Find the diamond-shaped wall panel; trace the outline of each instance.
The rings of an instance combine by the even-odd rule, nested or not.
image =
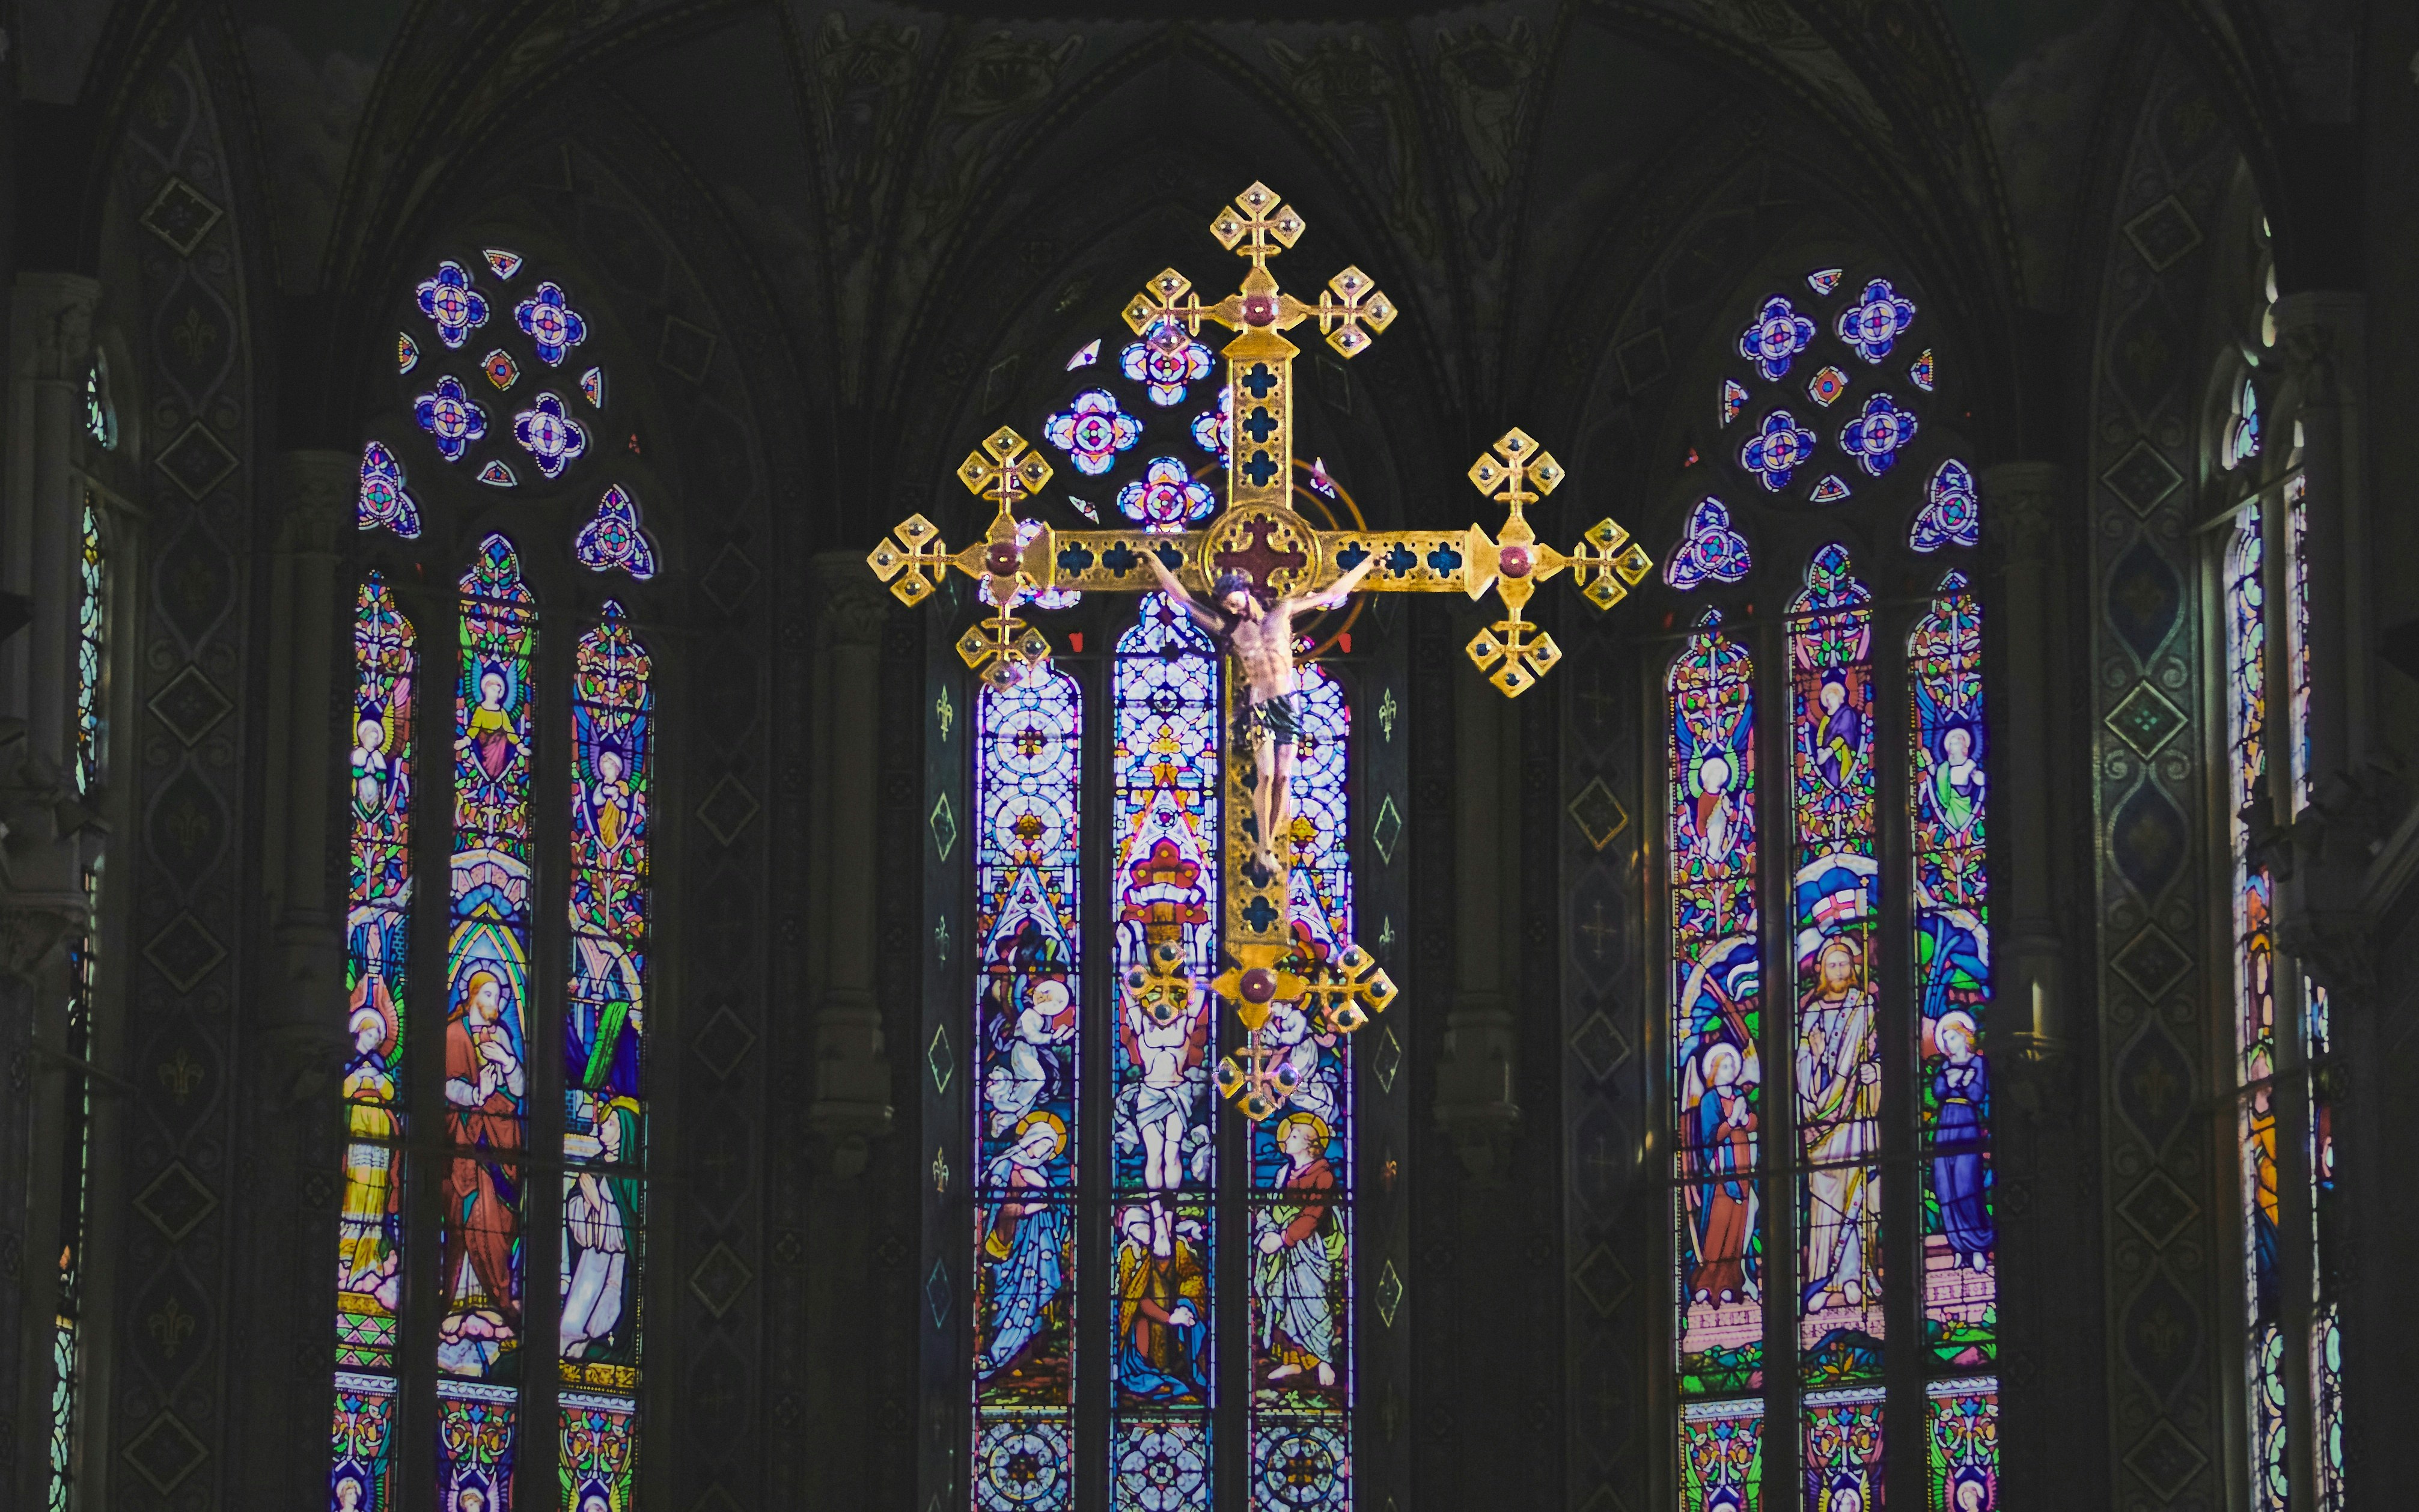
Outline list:
[[[2147,926],[2115,956],[2111,964],[2115,970],[2146,997],[2154,1000],[2166,994],[2191,966],[2191,958],[2155,925]]]
[[[720,1319],[734,1304],[752,1280],[753,1271],[725,1243],[717,1242],[700,1262],[689,1277],[689,1288],[714,1317]]]
[[[754,1033],[727,1004],[718,1008],[693,1042],[699,1057],[717,1078],[728,1079],[756,1041]]]
[[[700,805],[696,815],[722,845],[730,846],[758,811],[757,802],[747,788],[733,776],[726,774]]]
[[[2106,725],[2141,757],[2148,760],[2166,745],[2187,723],[2186,716],[2147,681],[2136,686],[2106,717]]]
[[[196,666],[189,663],[151,698],[149,707],[164,725],[185,747],[193,747],[231,710],[231,702]]]
[[[2119,1211],[2154,1248],[2165,1248],[2200,1211],[2196,1201],[2163,1172],[2155,1169],[2120,1202]]]
[[[217,1198],[181,1160],[174,1160],[135,1198],[132,1205],[172,1242],[181,1242],[217,1205]]]
[[[1594,850],[1602,852],[1628,823],[1628,816],[1613,793],[1599,776],[1593,779],[1567,805],[1567,811]]]
[[[163,1410],[126,1446],[122,1457],[164,1498],[185,1481],[208,1458],[208,1448],[172,1412]]]
[[[1625,1062],[1630,1052],[1630,1046],[1608,1015],[1598,1009],[1572,1034],[1570,1048],[1595,1081],[1602,1081]]]
[[[1601,1316],[1610,1317],[1628,1295],[1631,1280],[1625,1268],[1608,1245],[1598,1242],[1581,1260],[1573,1273],[1573,1280],[1588,1302]]]
[[[207,425],[197,419],[160,453],[155,462],[192,500],[199,501],[239,466],[238,459]]]
[[[138,219],[140,224],[182,256],[189,256],[222,217],[222,209],[181,177],[170,175]]]
[[[2162,1502],[2171,1502],[2207,1462],[2205,1456],[2164,1417],[2124,1456],[2124,1462]]]
[[[190,911],[181,912],[145,947],[145,955],[179,993],[189,992],[225,958],[224,949]]]
[[[2182,474],[2146,440],[2139,440],[2102,475],[2103,482],[2136,515],[2145,517],[2182,484]]]

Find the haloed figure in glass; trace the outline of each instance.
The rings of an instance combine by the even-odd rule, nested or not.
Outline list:
[[[1337,1180],[1327,1158],[1332,1134],[1326,1121],[1312,1112],[1295,1112],[1279,1122],[1275,1139],[1287,1161],[1279,1201],[1256,1211],[1257,1265],[1261,1273],[1260,1295],[1269,1299],[1260,1315],[1261,1337],[1256,1341],[1267,1366],[1262,1380],[1271,1383],[1312,1372],[1322,1388],[1336,1384],[1337,1320],[1334,1308],[1337,1269],[1344,1256],[1345,1233],[1331,1214]]]
[[[1995,1231],[1984,1191],[1985,1122],[1989,1106],[1988,1062],[1975,1051],[1979,1032],[1973,1016],[1960,1008],[1941,1015],[1934,1032],[1942,1058],[1932,1073],[1932,1091],[1938,1108],[1934,1129],[1933,1172],[1945,1231],[1957,1263],[1978,1272],[1987,1269]]]
[[[1796,1066],[1801,1129],[1808,1159],[1818,1165],[1806,1178],[1812,1205],[1810,1273],[1804,1279],[1806,1308],[1819,1312],[1835,1302],[1857,1307],[1864,1298],[1875,1225],[1867,1163],[1878,1157],[1879,1072],[1873,996],[1862,984],[1857,948],[1848,937],[1824,939],[1817,954],[1815,980],[1800,1008],[1800,1041]]]
[[[1695,1175],[1691,1215],[1696,1261],[1689,1273],[1688,1290],[1694,1302],[1728,1304],[1749,1292],[1744,1264],[1751,1218],[1751,1183],[1756,1118],[1747,1086],[1742,1082],[1743,1057],[1735,1045],[1717,1040],[1704,1050],[1698,1071],[1703,1088],[1694,1106],[1695,1126],[1687,1158]]]
[[[1271,876],[1281,872],[1274,841],[1287,824],[1293,751],[1300,735],[1299,674],[1293,661],[1293,619],[1297,614],[1333,608],[1345,601],[1378,561],[1370,555],[1322,591],[1299,596],[1266,599],[1242,572],[1225,572],[1212,586],[1214,608],[1202,606],[1188,594],[1154,551],[1144,553],[1163,592],[1230,653],[1247,688],[1230,738],[1255,751],[1254,819],[1256,826],[1256,862]]]
[[[1201,1253],[1206,1229],[1198,1217],[1171,1215],[1164,1201],[1155,1196],[1148,1205],[1127,1206],[1118,1216],[1120,1242],[1117,1254],[1117,1319],[1114,1369],[1119,1390],[1147,1401],[1200,1402],[1207,1400],[1208,1284]]]
[[[475,964],[463,975],[446,1027],[446,1092],[448,1134],[457,1152],[448,1161],[442,1194],[446,1247],[444,1273],[455,1306],[446,1319],[447,1347],[464,1346],[487,1358],[521,1332],[515,1250],[518,1242],[517,1172],[498,1162],[520,1152],[526,1071],[517,1031],[519,1014],[506,997],[509,989],[501,972],[490,964]]]
[[[981,1262],[990,1269],[989,1296],[994,1317],[989,1349],[978,1366],[988,1376],[1014,1364],[1032,1343],[1050,1341],[1053,1307],[1060,1302],[1072,1214],[1066,1203],[1050,1200],[1050,1193],[1059,1182],[1054,1167],[1067,1152],[1068,1134],[1061,1119],[1046,1110],[1028,1113],[1016,1124],[1014,1143],[995,1159],[986,1176],[991,1186],[1013,1194],[992,1213],[980,1248]]]
[[[564,1359],[605,1351],[624,1314],[632,1236],[639,1219],[639,1183],[629,1164],[637,1160],[641,1140],[639,1105],[626,1097],[601,1103],[584,1098],[601,1168],[582,1169],[567,1185],[564,1211],[566,1242],[560,1350]]]

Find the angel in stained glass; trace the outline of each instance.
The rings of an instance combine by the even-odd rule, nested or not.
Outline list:
[[[1066,1151],[1068,1135],[1062,1119],[1046,1110],[1027,1113],[1017,1125],[1013,1144],[994,1161],[985,1175],[989,1186],[1013,1194],[990,1213],[978,1256],[989,1272],[986,1287],[990,1325],[978,1365],[987,1376],[1005,1370],[1048,1334],[1052,1306],[1061,1299],[1072,1215],[1068,1204],[1048,1199],[1050,1189],[1061,1183],[1055,1167]]]
[[[1257,1346],[1270,1384],[1312,1372],[1321,1388],[1335,1386],[1338,1335],[1335,1280],[1346,1253],[1346,1235],[1332,1212],[1337,1180],[1327,1156],[1333,1135],[1328,1122],[1314,1113],[1297,1110],[1279,1122],[1275,1138],[1287,1162],[1277,1201],[1255,1211],[1258,1309]]]
[[[1230,654],[1248,689],[1237,715],[1231,739],[1256,753],[1256,781],[1253,797],[1257,865],[1271,877],[1281,872],[1273,840],[1287,825],[1293,752],[1302,733],[1298,700],[1299,673],[1293,659],[1293,620],[1296,615],[1333,608],[1344,602],[1379,561],[1373,553],[1317,593],[1268,600],[1240,571],[1222,574],[1211,586],[1212,609],[1194,600],[1154,551],[1143,552],[1163,591]]]

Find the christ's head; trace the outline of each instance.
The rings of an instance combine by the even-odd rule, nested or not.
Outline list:
[[[466,1017],[474,1024],[488,1025],[495,1023],[501,1014],[501,988],[500,979],[491,972],[482,970],[472,973],[467,983]]]
[[[1855,949],[1845,940],[1833,939],[1823,947],[1820,957],[1820,971],[1825,995],[1835,997],[1844,995],[1854,984],[1857,971]]]
[[[1213,597],[1218,606],[1230,615],[1244,616],[1253,613],[1256,608],[1251,578],[1239,571],[1228,571],[1220,576],[1213,586]]]

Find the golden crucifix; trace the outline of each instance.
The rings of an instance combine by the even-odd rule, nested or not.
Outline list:
[[[1653,566],[1648,555],[1610,517],[1588,528],[1569,554],[1539,542],[1524,512],[1563,482],[1564,471],[1521,429],[1509,430],[1468,472],[1482,495],[1508,511],[1502,532],[1320,530],[1291,508],[1293,362],[1301,350],[1281,333],[1311,321],[1343,358],[1356,357],[1394,319],[1395,308],[1357,268],[1345,269],[1310,303],[1283,291],[1267,266],[1307,229],[1300,214],[1256,182],[1211,222],[1211,235],[1252,264],[1238,292],[1204,305],[1185,276],[1169,268],[1124,307],[1124,319],[1138,337],[1163,345],[1194,342],[1208,322],[1238,332],[1223,348],[1232,401],[1225,507],[1197,531],[1110,530],[1063,532],[1018,517],[1015,507],[1045,486],[1054,470],[1012,428],[994,431],[958,469],[962,483],[995,505],[985,538],[952,554],[929,520],[914,515],[869,555],[869,564],[904,604],[921,603],[952,567],[977,579],[994,612],[958,640],[961,657],[994,687],[1009,687],[1051,654],[1047,638],[1009,611],[1024,589],[1146,593],[1158,587],[1144,557],[1152,554],[1201,597],[1221,576],[1240,573],[1264,599],[1303,596],[1368,561],[1363,592],[1497,594],[1505,612],[1467,643],[1469,656],[1505,696],[1518,697],[1561,657],[1549,635],[1522,616],[1538,584],[1566,570],[1598,610],[1615,605]],[[1217,1068],[1221,1089],[1256,1121],[1281,1108],[1293,1091],[1283,1057],[1262,1043],[1260,1031],[1273,1002],[1301,1003],[1320,1032],[1353,1032],[1397,992],[1368,952],[1346,940],[1322,963],[1302,949],[1288,926],[1287,868],[1266,869],[1256,856],[1278,847],[1258,835],[1252,815],[1256,755],[1229,740],[1225,757],[1223,969],[1208,987],[1235,1007],[1248,1042]],[[1226,730],[1234,728],[1235,678],[1226,678]]]

